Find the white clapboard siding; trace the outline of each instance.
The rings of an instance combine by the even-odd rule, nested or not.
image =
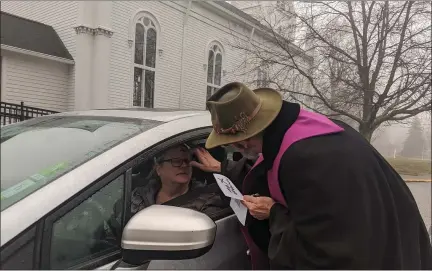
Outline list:
[[[184,78],[184,85],[193,87],[184,89],[183,96],[183,108],[198,108],[205,109],[207,81],[207,70],[202,66],[208,64],[208,54],[209,44],[215,42],[221,45],[223,51],[222,70],[226,72],[221,75],[221,85],[234,81],[244,81],[243,77],[236,76],[240,65],[244,60],[241,53],[232,47],[233,41],[238,38],[246,38],[249,34],[245,28],[238,28],[232,21],[213,12],[208,10],[198,3],[193,3],[191,13],[187,26],[185,46],[184,45],[185,54],[184,59],[185,63]]]
[[[154,107],[174,108],[205,109],[206,91],[206,70],[204,64],[207,64],[207,56],[208,44],[213,41],[217,41],[221,43],[225,52],[222,69],[226,71],[222,79],[222,84],[235,80],[244,81],[245,77],[240,75],[239,65],[245,60],[243,55],[228,45],[234,40],[233,36],[247,39],[250,35],[251,28],[247,29],[231,22],[232,18],[218,14],[196,2],[193,1],[185,33],[183,30],[183,21],[187,9],[186,2],[172,1],[113,1],[112,23],[113,31],[110,61],[110,105],[114,107],[127,107],[132,105],[133,75],[133,48],[128,47],[130,20],[137,11],[144,10],[152,14],[157,20],[160,26],[158,49],[164,50],[162,56],[157,55],[154,101]],[[182,76],[183,78],[183,92],[180,94]],[[186,38],[182,49],[183,32]],[[180,95],[183,99],[180,105]],[[183,61],[183,74],[181,73],[182,67]]]
[[[13,53],[9,53],[3,56],[2,70],[2,101],[13,103],[17,103],[24,102],[25,105],[49,110],[60,111],[68,111],[68,89],[70,85],[69,74],[70,65],[65,64],[41,58]]]
[[[155,82],[154,107],[174,108],[178,108],[179,104],[180,85],[182,28],[183,12],[170,7],[171,2],[149,1],[113,1],[112,24],[114,34],[112,38],[110,73],[110,104],[114,107],[132,106],[133,74],[132,64],[133,60],[133,47],[129,48],[128,44],[129,22],[132,16],[139,10],[145,10],[151,13],[158,21],[160,25],[161,31],[158,35],[159,41],[159,49],[163,49],[163,57],[157,56]]]
[[[187,1],[112,1],[111,26],[114,33],[111,39],[111,49],[110,54],[106,56],[109,60],[109,78],[108,107],[132,107],[133,79],[133,47],[129,46],[130,39],[134,39],[133,26],[130,22],[133,16],[139,11],[146,11],[156,18],[159,26],[155,82],[154,106],[161,108],[171,108],[204,109],[206,97],[207,61],[208,44],[214,41],[219,42],[222,46],[224,51],[223,64],[222,85],[233,81],[252,82],[257,74],[251,67],[242,66],[247,57],[240,51],[230,46],[240,40],[248,42],[253,28],[246,20],[229,11],[221,11],[218,5],[206,4],[201,1],[192,1],[190,12],[187,12]],[[77,25],[80,4],[76,1],[2,1],[2,10],[7,12],[52,25],[74,58],[76,54],[76,34],[73,27]],[[74,67],[70,66],[68,71],[64,110],[72,110],[76,107],[74,103],[75,75]],[[265,39],[259,31],[255,31],[253,37],[254,41],[271,46]],[[97,74],[98,63],[92,63],[93,74]],[[189,17],[185,30],[183,26],[186,12]],[[44,73],[46,85],[53,79]],[[22,78],[22,75],[15,75],[14,79]],[[22,72],[22,68],[14,68]],[[128,36],[131,30],[133,35]]]
[[[8,13],[45,24],[52,26],[59,36],[72,56],[75,57],[76,47],[75,35],[74,27],[76,26],[78,13],[78,1],[1,1],[1,10]]]
[[[74,59],[76,55],[76,34],[74,28],[77,24],[78,13],[79,11],[78,7],[79,3],[78,1],[17,1],[1,1],[1,10],[18,16],[46,24],[52,26]],[[70,82],[69,80],[67,90],[68,94],[65,101],[68,106],[63,109],[69,111],[74,109],[74,94],[75,82],[74,84],[75,73],[72,67],[69,74]]]

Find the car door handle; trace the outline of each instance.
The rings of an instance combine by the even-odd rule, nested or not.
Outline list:
[[[249,248],[246,252],[247,255],[250,256],[250,250]]]

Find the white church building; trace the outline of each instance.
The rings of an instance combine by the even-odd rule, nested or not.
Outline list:
[[[256,19],[241,10],[242,6],[219,1],[1,1],[1,102],[22,103],[27,105],[57,111],[83,110],[102,108],[152,107],[159,108],[205,109],[205,102],[209,95],[222,85],[232,81],[244,81],[246,76],[239,68],[245,55],[229,46],[234,39],[251,40],[264,40],[270,35]]]

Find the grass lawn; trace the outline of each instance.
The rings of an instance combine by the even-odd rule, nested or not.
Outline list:
[[[431,161],[429,160],[412,159],[400,157],[396,157],[398,158],[387,158],[387,161],[394,167],[397,172],[401,175],[419,176],[430,175],[431,173]]]

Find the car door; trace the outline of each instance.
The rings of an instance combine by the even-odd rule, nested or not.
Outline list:
[[[218,217],[213,217],[217,226],[216,237],[212,249],[204,255],[194,259],[169,261],[171,260],[152,260],[148,264],[140,268],[147,268],[151,270],[156,269],[235,269],[239,270],[250,269],[250,258],[247,254],[248,249],[246,243],[240,230],[241,225],[237,218],[233,213],[228,203],[226,207],[227,212],[222,212],[222,215]],[[190,145],[190,141],[195,141],[199,142],[207,138],[212,129],[202,129],[204,130],[185,134],[177,137],[168,142],[166,146],[174,144],[186,143]],[[164,151],[162,146],[150,155],[151,159],[159,152]],[[176,202],[175,206],[182,206],[182,198]],[[227,156],[232,158],[231,150],[229,150]],[[191,201],[191,198],[186,197],[184,200]],[[206,183],[212,183],[212,180],[207,180]],[[216,149],[211,152],[220,153]],[[132,169],[133,173],[140,171]],[[147,162],[143,161],[144,165]],[[221,157],[216,158],[221,159]]]
[[[241,225],[227,203],[226,210],[229,212],[220,212],[223,214],[218,217],[213,217],[217,226],[217,230],[214,244],[210,251],[203,255],[195,259],[179,260],[153,260],[140,267],[152,270],[155,269],[218,269],[235,269],[239,270],[250,269],[250,258],[247,254],[248,248],[240,230]],[[200,142],[208,136],[210,129],[204,129],[204,130],[186,134],[173,139],[169,142],[167,146],[173,144],[188,143],[192,140]],[[160,147],[156,152],[152,152],[151,158],[164,149]],[[182,199],[176,202],[175,206],[182,206]],[[184,200],[190,201],[192,198],[184,198]],[[113,267],[109,265],[102,267],[105,268]],[[148,168],[144,166],[137,165],[137,167]],[[133,172],[139,172],[139,170],[132,169]],[[226,155],[232,157],[231,152]],[[208,179],[206,183],[212,183]],[[148,161],[143,161],[144,164]],[[120,268],[123,268],[120,263]],[[221,157],[216,158],[221,159]]]
[[[165,260],[155,261],[151,261],[148,266],[148,269],[205,269],[246,270],[251,268],[250,257],[247,252],[248,248],[240,229],[241,225],[229,206],[226,207],[231,210],[231,211],[220,217],[215,220],[217,227],[217,229],[215,241],[211,250],[204,255],[194,259],[170,261]],[[228,159],[232,159],[232,152],[235,150],[227,149],[227,155]]]
[[[115,170],[108,175],[99,180],[74,197],[16,237],[1,250],[1,269],[93,269],[97,267],[117,260],[121,258],[121,252],[119,243],[115,237],[116,227],[121,232],[123,224],[122,219],[124,211],[120,210],[120,225],[105,222],[117,221],[113,215],[113,207],[116,202],[123,203],[128,190],[128,185],[131,173],[129,164]]]
[[[120,238],[119,234],[124,226],[125,205],[127,196],[130,190],[128,186],[130,182],[131,170],[122,167],[94,184],[49,215],[43,222],[43,227],[40,258],[40,269],[93,269],[121,258]]]
[[[132,176],[133,168],[145,160],[152,159],[156,153],[169,146],[193,139],[202,139],[207,137],[210,129],[201,129],[183,134],[161,143],[142,153],[113,170],[109,174],[98,180],[41,220],[18,240],[19,244],[12,243],[10,249],[2,250],[2,265],[14,269],[18,268],[29,269],[102,269],[114,268],[123,269],[122,265],[118,266],[121,255],[120,241],[122,230],[127,222],[130,212],[130,203]],[[175,261],[150,261],[139,267],[129,267],[125,269],[249,269],[249,258],[246,253],[247,247],[240,231],[240,224],[235,216],[230,211],[227,215],[216,220],[217,230],[215,242],[211,250],[203,256],[194,259]],[[26,260],[21,259],[26,254]]]
[[[215,241],[211,250],[204,255],[194,259],[170,261],[163,260],[159,261],[151,261],[148,266],[149,270],[158,269],[183,269],[194,270],[198,269],[217,270],[245,270],[250,269],[250,259],[247,253],[247,247],[239,227],[239,223],[236,216],[232,214],[216,221],[217,229]]]
[[[122,231],[130,215],[132,175],[133,168],[146,160],[150,159],[161,149],[180,140],[178,136],[169,140],[162,142],[151,148],[143,151],[130,161],[126,161],[107,175],[98,180],[65,203],[43,220],[40,254],[40,262],[36,267],[43,269],[93,269],[110,267],[121,259],[121,249],[120,244]],[[187,137],[202,136],[209,131],[198,130],[182,135]]]

